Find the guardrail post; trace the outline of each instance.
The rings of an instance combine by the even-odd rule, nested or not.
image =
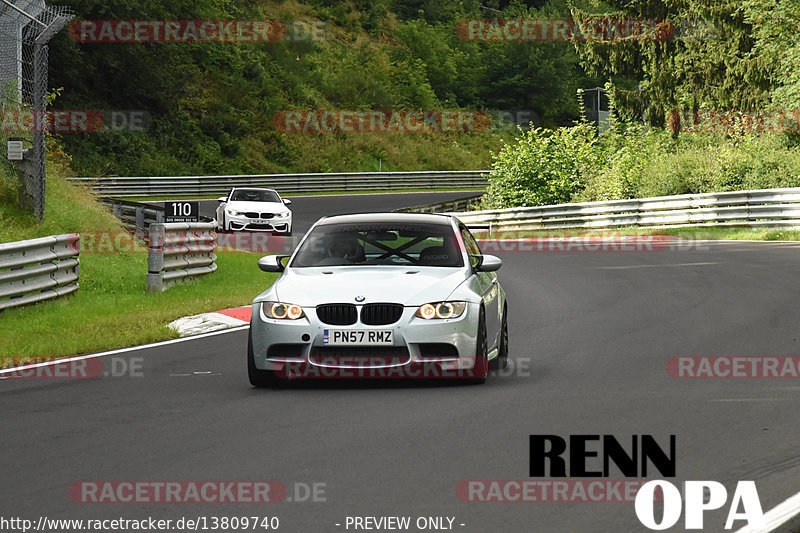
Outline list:
[[[146,287],[148,292],[162,292],[176,283],[193,280],[199,276],[211,273],[217,270],[215,250],[217,246],[216,222],[199,222],[197,223],[151,223],[149,234],[150,238],[148,260],[148,270]]]
[[[137,206],[135,209],[135,226],[137,231],[141,229],[145,229],[145,225],[144,208],[143,206]]]
[[[148,272],[146,282],[146,288],[147,292],[163,292],[165,289],[161,272],[164,268],[165,224],[151,224],[149,231],[148,264]]]

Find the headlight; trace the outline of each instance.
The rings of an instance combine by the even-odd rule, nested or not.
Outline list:
[[[286,212],[282,212],[277,214],[277,216],[284,218],[289,216],[291,212],[287,211]]]
[[[299,305],[280,302],[262,302],[261,307],[262,313],[265,317],[280,320],[296,320],[305,316],[305,315],[302,309]]]
[[[465,302],[436,302],[432,303],[427,303],[419,307],[415,314],[415,316],[428,320],[435,319],[444,319],[455,318],[461,316],[466,308]]]
[[[240,211],[230,210],[228,210],[227,213],[232,216],[240,216],[244,215],[244,213]]]

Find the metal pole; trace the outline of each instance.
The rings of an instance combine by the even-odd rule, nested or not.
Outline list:
[[[34,57],[33,61],[34,73],[32,101],[34,117],[33,124],[33,150],[34,176],[35,184],[33,197],[34,205],[34,213],[38,221],[42,220],[45,212],[46,170],[46,132],[47,124],[45,116],[48,66],[48,45],[38,44],[33,44],[34,52]]]
[[[24,11],[15,5],[11,3],[7,0],[0,0],[5,4],[10,7],[18,13],[43,27],[47,27],[47,25],[37,19],[28,13]]]

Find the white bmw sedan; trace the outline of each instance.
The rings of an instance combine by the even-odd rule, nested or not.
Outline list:
[[[240,231],[240,230],[277,232],[281,235],[291,235],[292,229],[292,212],[287,206],[291,204],[291,200],[282,198],[274,189],[252,188],[233,188],[227,196],[218,198],[219,204],[216,211],[216,218],[220,230],[227,231]]]
[[[444,215],[384,213],[336,216],[319,220],[309,231],[291,256],[265,256],[257,262],[263,271],[283,273],[271,287],[253,300],[247,360],[250,383],[256,387],[279,386],[295,378],[454,378],[484,383],[492,366],[506,368],[508,354],[507,299],[495,272],[503,264],[498,257],[482,254],[471,232],[456,217]]]

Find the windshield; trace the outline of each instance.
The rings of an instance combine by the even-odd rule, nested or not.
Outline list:
[[[290,266],[295,267],[309,267],[355,265],[405,265],[451,267],[463,267],[462,255],[455,235],[450,226],[436,224],[368,223],[366,224],[329,224],[317,226],[303,243]]]
[[[266,190],[237,189],[231,194],[230,201],[268,202],[279,202],[281,201],[276,191]]]

